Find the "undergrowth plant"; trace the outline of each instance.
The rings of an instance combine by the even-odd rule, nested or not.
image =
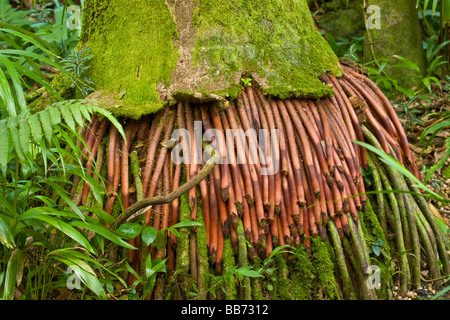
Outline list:
[[[74,77],[58,63],[59,58],[51,46],[33,33],[17,26],[1,23],[0,30],[3,49],[0,54],[0,243],[0,299],[49,299],[58,287],[68,286],[67,271],[69,267],[74,276],[89,289],[89,295],[103,299],[107,298],[105,291],[111,283],[100,279],[106,279],[105,274],[124,283],[107,265],[106,260],[100,263],[99,256],[107,249],[103,245],[106,239],[115,244],[130,249],[136,249],[125,241],[119,233],[108,228],[115,220],[101,209],[75,205],[70,190],[72,186],[69,177],[76,176],[90,184],[92,196],[101,206],[106,192],[106,181],[96,179],[81,165],[86,156],[82,150],[87,144],[78,133],[78,128],[91,120],[94,113],[109,120],[124,137],[123,128],[109,112],[92,104],[86,104],[84,100],[62,100],[40,69],[41,65],[46,64],[59,70],[69,77]],[[29,109],[24,89],[29,89],[37,84],[59,101],[40,111],[33,112]],[[93,161],[93,171],[99,173]]]

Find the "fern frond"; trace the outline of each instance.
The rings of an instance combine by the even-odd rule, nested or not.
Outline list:
[[[53,126],[55,126],[61,123],[61,114],[59,108],[48,108],[47,110],[49,111],[50,117],[51,122]]]
[[[48,143],[50,143],[52,139],[53,129],[51,120],[50,113],[47,108],[44,110],[43,110],[38,113],[41,121],[41,123],[45,137]]]
[[[3,176],[6,176],[6,169],[8,162],[8,157],[10,153],[9,151],[10,149],[10,138],[9,131],[7,130],[2,130],[4,129],[1,125],[0,128],[0,167],[2,170]]]
[[[24,19],[23,19],[28,13],[29,12],[25,11],[14,9],[10,7],[10,1],[8,0],[0,0],[0,22],[5,23],[9,23],[21,25],[22,24],[30,24],[31,22]]]
[[[28,158],[31,153],[30,150],[30,145],[31,147],[30,140],[30,135],[31,131],[27,119],[23,119],[25,120],[20,121],[19,132],[19,140],[21,148],[25,156]]]
[[[79,105],[75,104],[70,104],[69,107],[72,114],[73,118],[79,126],[83,127],[84,125],[84,119],[82,114],[81,111],[84,108],[80,108]]]
[[[25,154],[22,148],[22,146],[20,142],[19,131],[17,128],[17,126],[10,126],[9,129],[10,135],[16,151],[17,156],[18,156],[20,161],[23,162],[27,161],[26,160]]]
[[[39,121],[39,116],[38,114],[34,114],[28,118],[28,122],[30,126],[31,134],[32,139],[34,143],[39,144],[41,139],[43,138],[43,134],[40,119]]]
[[[71,146],[74,152],[80,152],[69,136],[63,131],[72,131],[79,140],[83,138],[76,133],[77,125],[84,126],[86,119],[90,120],[94,112],[99,114],[110,120],[113,125],[117,127],[121,135],[125,137],[123,129],[119,122],[114,118],[110,112],[94,105],[86,105],[84,100],[69,100],[55,103],[45,109],[33,114],[27,110],[20,113],[16,116],[11,116],[6,119],[0,120],[0,169],[5,177],[8,163],[16,155],[21,162],[32,162],[35,160],[32,156],[33,145],[37,147],[44,158],[44,162],[48,160],[53,161],[62,161],[64,150],[60,145],[62,135],[62,142],[66,143]],[[46,154],[46,151],[51,144],[59,154],[56,158],[52,152]]]
[[[74,131],[76,131],[75,121],[70,108],[69,105],[64,104],[60,109],[62,116],[63,117],[66,124]]]

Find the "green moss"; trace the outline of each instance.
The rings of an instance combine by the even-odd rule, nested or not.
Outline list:
[[[298,300],[310,300],[312,297],[312,291],[313,282],[315,277],[313,271],[313,263],[309,260],[308,255],[304,249],[301,247],[296,249],[295,253],[295,257],[296,261],[291,270],[290,274],[292,295],[293,299]]]
[[[236,265],[236,263],[231,243],[231,237],[224,238],[223,261],[224,271],[226,274],[227,270],[228,270]],[[233,276],[226,280],[225,281],[225,285],[227,293],[226,294],[226,299],[229,300],[233,300],[237,299],[237,293],[235,277]]]
[[[370,249],[372,242],[378,239],[383,241],[385,250],[390,253],[391,251],[389,244],[386,240],[385,233],[380,224],[371,204],[368,198],[367,201],[367,207],[365,212],[359,212],[358,214],[362,229],[363,229],[367,245]]]
[[[338,299],[339,295],[336,283],[334,272],[334,265],[330,257],[326,244],[318,237],[312,237],[311,240],[311,244],[312,260],[314,267],[313,271],[316,276],[317,283],[320,287],[325,298],[330,299]]]
[[[198,26],[200,22],[199,20],[200,16],[200,0],[196,0],[195,5],[195,6],[192,19],[192,23],[194,27],[198,27]]]
[[[268,94],[282,98],[293,97],[291,96],[318,98],[332,94],[331,90],[320,82],[318,77],[327,71],[339,76],[342,72],[337,63],[337,58],[316,29],[308,7],[304,1],[292,0],[281,1],[265,0],[254,2],[242,0],[201,0],[199,22],[196,31],[198,36],[194,53],[194,62],[201,63],[206,63],[208,72],[214,81],[222,80],[231,84],[235,81],[236,75],[244,71],[254,76],[259,81],[268,82],[264,89]]]
[[[149,114],[155,113],[161,109],[166,104],[162,102],[152,102],[148,103],[125,100],[114,100],[114,104],[106,104],[101,101],[96,101],[100,104],[98,105],[111,112],[115,117],[120,118],[120,117],[134,119],[138,120],[143,116]],[[108,102],[113,101],[109,100]]]
[[[328,32],[326,33],[331,33],[335,39],[341,39],[352,40],[352,37],[360,37],[364,35],[365,29],[365,24],[362,7],[358,6],[357,8],[350,8],[336,11],[332,10],[326,12],[319,21],[320,26]]]
[[[178,228],[180,235],[177,239],[177,270],[181,272],[188,272],[189,268],[189,228]],[[190,213],[188,196],[187,192],[180,197],[180,222],[186,221],[190,221]]]
[[[385,234],[381,226],[373,209],[371,202],[367,198],[367,207],[365,212],[360,212],[359,217],[360,223],[363,230],[366,241],[368,248],[371,248],[373,241],[378,240],[383,241],[383,246],[382,248],[386,254],[390,257],[392,253],[391,245],[395,245],[393,242],[389,243],[386,239]],[[388,289],[393,286],[391,285],[392,280],[388,266],[380,265],[379,261],[385,261],[382,263],[387,263],[384,255],[379,257],[375,256],[373,257],[377,259],[377,261],[372,261],[376,264],[381,268],[381,290],[376,290],[377,296],[381,299],[387,299],[389,295]]]
[[[258,277],[252,277],[251,280],[251,289],[252,287],[251,294],[253,300],[263,300],[264,297],[262,291],[262,278]],[[253,260],[253,270],[259,270],[261,267],[261,261],[259,257],[258,257]]]
[[[154,112],[163,106],[157,89],[157,85],[168,86],[178,58],[178,53],[172,42],[173,38],[178,38],[176,25],[171,12],[165,1],[157,0],[144,1],[134,0],[129,1],[113,0],[95,0],[87,2],[83,15],[83,27],[80,44],[81,47],[91,47],[91,52],[94,56],[88,73],[99,88],[118,93],[127,90],[124,98],[128,103],[125,107],[148,113]],[[133,115],[133,112],[123,111],[122,115],[126,116]]]
[[[76,94],[75,89],[76,88],[72,87],[72,82],[69,78],[65,73],[59,73],[53,79],[51,83],[53,89],[64,99],[76,98]]]
[[[289,272],[286,263],[285,259],[280,254],[276,254],[274,257],[276,268],[277,284],[276,284],[279,297],[282,300],[288,300],[292,299],[291,294],[291,287],[289,279]]]
[[[185,90],[183,91],[174,91],[172,94],[173,98],[179,101],[185,101],[193,103],[199,103],[213,102],[219,99],[224,99],[233,100],[238,97],[241,93],[243,89],[242,85],[236,84],[230,84],[229,88],[219,90],[207,91],[202,90],[194,91]]]

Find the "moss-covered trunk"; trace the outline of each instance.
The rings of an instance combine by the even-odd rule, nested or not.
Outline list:
[[[415,63],[420,69],[422,73],[425,71],[425,56],[422,47],[422,34],[415,1],[407,0],[399,0],[395,1],[383,0],[366,0],[366,9],[370,6],[376,6],[380,9],[379,14],[380,22],[379,26],[373,23],[373,28],[369,26],[366,33],[364,55],[367,62],[376,59],[387,58],[391,60],[390,66],[401,63],[392,56],[396,55],[408,59]],[[412,85],[416,83],[414,77],[418,75],[417,71],[405,68],[395,68],[386,70],[387,74],[397,80],[404,85]],[[369,21],[368,26],[372,25],[370,19],[371,16],[376,17],[377,12],[368,10],[367,17]]]
[[[91,47],[93,57],[90,72],[93,80],[99,89],[104,89],[103,96],[108,98],[106,104],[115,114],[135,118],[159,110],[165,102],[172,99],[205,101],[231,99],[241,93],[240,80],[245,73],[251,75],[270,94],[281,97],[321,97],[332,93],[330,89],[321,83],[318,77],[328,71],[340,76],[341,72],[335,55],[316,29],[305,0],[293,0],[277,1],[263,0],[255,2],[240,0],[188,0],[182,1],[166,0],[110,0],[88,0],[85,7],[80,47]]]

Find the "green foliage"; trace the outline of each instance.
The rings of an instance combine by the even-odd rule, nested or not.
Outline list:
[[[142,299],[144,299],[150,295],[154,288],[156,281],[156,277],[158,272],[163,273],[167,272],[166,267],[166,263],[167,259],[161,260],[163,259],[157,258],[151,259],[150,253],[147,257],[145,264],[145,271],[144,278],[139,275],[127,262],[125,270],[133,274],[136,279],[132,285],[132,294],[128,296],[128,300],[138,300],[139,298],[136,292],[136,287],[141,284],[143,288]]]
[[[67,58],[60,62],[65,65],[65,69],[73,75],[71,87],[76,87],[83,97],[87,97],[90,93],[94,91],[93,86],[93,82],[90,77],[86,76],[89,65],[87,65],[94,55],[86,55],[86,53],[92,48],[88,47],[80,51],[74,50],[71,55]]]
[[[58,101],[44,109],[34,113],[29,110],[24,90],[37,83],[56,100],[62,100],[39,68],[45,64],[57,69],[75,81],[83,81],[73,76],[58,63],[59,58],[49,41],[45,41],[39,36],[19,26],[9,19],[10,24],[0,23],[0,44],[4,49],[0,53],[0,168],[2,172],[0,176],[0,243],[0,264],[5,271],[0,274],[0,298],[12,300],[16,286],[24,285],[22,299],[47,299],[51,293],[50,288],[65,286],[68,275],[63,266],[69,267],[76,277],[95,295],[90,298],[106,299],[105,288],[110,291],[112,279],[125,283],[104,265],[109,265],[105,259],[101,265],[98,259],[99,250],[104,251],[104,239],[129,249],[136,249],[123,240],[122,235],[106,227],[114,222],[113,218],[100,209],[77,206],[72,198],[72,177],[78,176],[82,182],[86,181],[90,186],[92,197],[102,208],[107,181],[95,179],[83,168],[82,162],[86,157],[81,149],[87,144],[77,132],[78,128],[90,120],[94,113],[106,118],[124,135],[122,126],[105,110],[81,100]],[[93,167],[98,176],[98,170],[94,162]],[[81,142],[81,146],[75,142],[77,138]],[[93,233],[94,237],[88,237],[88,233]],[[110,277],[103,277],[106,272]]]
[[[25,19],[24,18],[29,14],[27,13],[29,12],[10,8],[10,1],[8,0],[0,0],[0,23],[4,23],[18,25],[25,25],[30,23],[31,22]]]
[[[343,57],[356,62],[360,62],[362,61],[364,46],[364,36],[358,37],[353,37],[349,40],[340,38],[336,40],[330,33],[326,33],[325,37],[333,51],[338,57]]]
[[[243,85],[252,86],[252,82],[251,84],[252,79],[250,78],[241,78],[241,81],[245,84]]]
[[[440,298],[442,296],[447,292],[450,291],[450,285],[447,285],[446,287],[442,289],[431,298],[431,300],[435,300]],[[445,283],[449,281],[450,279],[450,277],[449,277],[443,282]]]
[[[381,150],[363,142],[353,140],[351,141],[362,146],[374,153],[379,157],[381,161],[385,163],[389,166],[393,168],[400,173],[410,180],[420,189],[426,192],[422,195],[425,196],[430,197],[438,201],[444,202],[446,203],[450,202],[450,200],[436,193],[430,189],[410,172],[408,169],[401,164],[395,159]],[[406,191],[400,191],[405,192],[411,193],[412,192]]]
[[[446,128],[450,127],[450,111],[441,111],[443,112],[433,113],[429,116],[437,116],[440,118],[438,122],[433,124],[433,125],[422,132],[421,138],[421,142],[425,142],[423,150],[425,150],[439,132]],[[445,143],[446,151],[442,158],[434,165],[429,169],[427,173],[425,178],[424,183],[427,183],[435,172],[442,169],[445,163],[450,157],[450,138],[447,138]],[[431,134],[431,135],[425,143],[426,137]]]
[[[99,108],[86,106],[78,102],[69,101],[60,103],[33,115],[27,113],[22,120],[26,119],[25,125],[19,121],[10,121],[16,117],[4,118],[1,123],[7,126],[1,135],[20,132],[26,139],[8,137],[1,146],[3,176],[1,178],[2,189],[0,193],[0,242],[4,245],[0,249],[0,261],[7,261],[5,282],[0,284],[3,289],[2,299],[11,299],[15,286],[9,279],[25,279],[26,287],[24,294],[29,299],[46,299],[50,286],[56,285],[50,280],[59,274],[58,281],[63,281],[60,267],[50,260],[56,260],[70,267],[81,281],[98,297],[104,299],[106,296],[97,274],[103,269],[93,257],[98,255],[97,245],[105,238],[118,245],[131,249],[136,249],[122,239],[121,235],[106,227],[106,223],[112,224],[111,217],[102,210],[75,205],[70,194],[71,183],[67,176],[79,176],[81,180],[90,184],[93,196],[101,205],[106,192],[105,181],[93,179],[78,162],[84,157],[82,151],[73,141],[74,137],[82,139],[74,130],[77,123],[83,125],[85,120],[84,115],[89,116]],[[19,274],[16,264],[20,256],[21,263],[29,267],[28,272]],[[83,249],[82,253],[72,251],[75,244]],[[71,111],[70,107],[85,108],[78,113]],[[87,232],[94,232],[95,236],[89,240]],[[20,161],[19,151],[25,158]],[[101,113],[109,117],[101,108]],[[92,212],[92,216],[84,213]],[[98,273],[93,271],[94,266]]]
[[[94,111],[108,118],[118,127],[123,137],[124,135],[123,130],[118,122],[106,111],[94,105],[87,105],[81,100],[69,100],[55,103],[45,109],[34,114],[32,114],[26,109],[17,116],[10,116],[9,118],[0,120],[0,139],[3,143],[0,147],[0,168],[5,177],[8,163],[11,159],[17,156],[20,161],[25,163],[33,161],[35,148],[38,144],[45,151],[45,145],[53,143],[57,144],[57,138],[55,141],[54,131],[63,121],[72,132],[76,131],[77,126],[84,126],[84,122],[85,118],[89,120]],[[72,140],[67,142],[73,145]]]
[[[212,286],[208,287],[208,292],[212,294],[215,298],[217,293],[216,292],[217,288],[221,289],[225,295],[227,294],[226,285],[229,281],[235,281],[235,279],[238,279],[241,285],[244,277],[257,278],[263,277],[260,272],[253,270],[253,266],[242,267],[232,266],[225,271],[223,275],[219,275],[215,276],[212,274],[208,274],[211,280]]]
[[[41,37],[45,41],[52,47],[54,52],[59,56],[64,58],[69,56],[70,54],[75,48],[79,40],[81,29],[69,29],[67,26],[67,22],[70,17],[67,11],[67,7],[73,2],[71,1],[67,4],[62,4],[58,1],[54,1],[46,4],[44,6],[36,7],[30,11],[30,16],[35,21],[30,26],[37,36]],[[81,1],[81,8],[83,8],[84,1]],[[82,14],[82,9],[80,13]]]

